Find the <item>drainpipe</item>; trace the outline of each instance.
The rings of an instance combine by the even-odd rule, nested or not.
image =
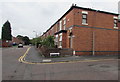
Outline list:
[[[94,57],[95,53],[95,31],[93,27],[92,29],[92,54]],[[96,11],[95,12],[93,16],[94,19],[92,20],[93,22],[92,23],[94,24],[92,24],[94,28],[96,21],[96,17],[98,10]]]
[[[94,57],[95,53],[95,32],[93,30],[93,41],[92,45],[93,43],[93,48],[92,53]]]

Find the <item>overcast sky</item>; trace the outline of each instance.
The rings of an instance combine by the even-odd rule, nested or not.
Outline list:
[[[53,24],[71,7],[72,3],[74,3],[81,7],[91,8],[99,10],[107,11],[109,12],[118,13],[118,1],[120,0],[99,0],[101,1],[95,0],[67,0],[69,1],[61,0],[48,0],[50,1],[44,0],[29,0],[29,3],[28,0],[12,0],[8,2],[8,0],[1,0],[0,3],[0,26],[2,29],[2,25],[8,20],[10,21],[12,29],[12,35],[15,36],[20,35],[27,36],[31,38],[34,38],[35,36],[35,32],[32,31],[36,31],[38,35],[39,35],[44,32]],[[0,31],[1,33],[1,28]]]

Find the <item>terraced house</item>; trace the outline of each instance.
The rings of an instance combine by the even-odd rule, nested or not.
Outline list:
[[[42,37],[48,37],[46,36],[51,35],[55,36],[55,45],[57,45],[59,49],[60,48],[71,48],[74,50],[74,54],[77,55],[105,55],[118,54],[118,35],[120,22],[118,20],[118,14],[108,12],[104,11],[96,10],[88,8],[79,7],[75,5],[72,5],[70,9],[58,20],[44,33],[43,33]]]

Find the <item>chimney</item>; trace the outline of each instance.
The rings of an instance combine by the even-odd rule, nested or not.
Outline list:
[[[76,7],[76,4],[75,5]]]
[[[74,3],[72,3],[72,6],[74,6]]]

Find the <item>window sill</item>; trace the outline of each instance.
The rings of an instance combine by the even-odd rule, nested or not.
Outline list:
[[[62,46],[59,46],[59,48],[62,48]]]
[[[82,23],[82,25],[89,25],[86,23]]]
[[[113,27],[116,29],[118,29],[118,27]]]

